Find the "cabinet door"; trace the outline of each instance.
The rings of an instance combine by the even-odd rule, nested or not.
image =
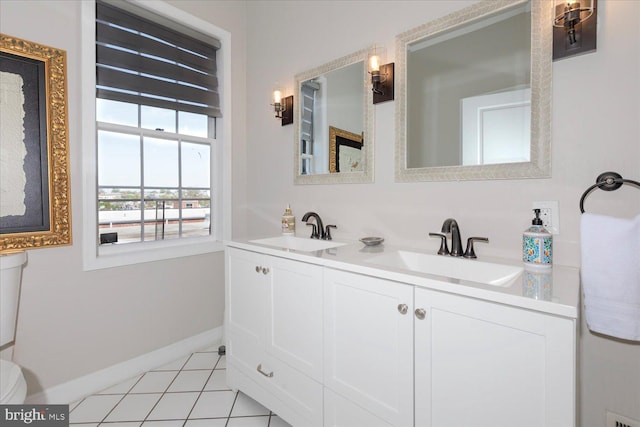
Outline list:
[[[262,269],[264,265],[264,256],[253,252],[231,248],[227,248],[225,273],[226,277],[226,330],[229,361],[240,365],[249,372],[254,371],[262,356],[265,342],[265,334],[266,280]]]
[[[325,359],[324,382],[325,386],[392,426],[413,426],[413,288],[403,284],[351,273],[325,269],[324,291],[325,331]],[[336,408],[327,407],[331,401],[326,400],[325,411],[336,412]]]
[[[267,257],[270,270],[266,276],[268,283],[266,302],[266,351],[292,367],[321,383],[322,379],[322,267],[275,257]]]
[[[534,427],[575,426],[574,412],[575,386],[575,324],[571,320],[473,299],[421,289],[415,289],[415,308],[425,310],[426,318],[415,320],[415,385],[416,425],[427,427],[498,427],[505,426]]]

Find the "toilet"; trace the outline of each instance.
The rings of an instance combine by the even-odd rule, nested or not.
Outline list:
[[[2,358],[0,358],[0,404],[19,404],[24,403],[27,391],[26,382],[20,367],[12,361],[13,349],[10,344],[14,342],[15,336],[23,264],[27,261],[26,251],[12,254],[0,255],[0,347],[2,351]]]

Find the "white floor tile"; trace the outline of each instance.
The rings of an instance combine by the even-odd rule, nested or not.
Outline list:
[[[190,419],[227,417],[230,413],[234,401],[236,393],[231,391],[214,391],[210,392],[203,392],[200,397],[189,417]]]
[[[143,374],[117,384],[89,397],[70,404],[70,426],[75,427],[238,427],[292,427],[274,414],[270,415],[270,411],[244,394],[230,391],[226,383],[226,357],[217,355],[217,346],[213,346],[211,351],[200,351]]]
[[[126,394],[136,383],[140,379],[141,375],[132,378],[124,381],[120,383],[106,389],[97,394]]]
[[[211,373],[210,370],[202,370],[198,371],[181,371],[176,378],[167,391],[170,392],[202,391]]]
[[[224,356],[222,356],[219,361],[215,368],[216,369],[226,369],[226,357]]]
[[[76,407],[81,403],[83,399],[79,399],[81,400],[78,400],[69,404],[69,410],[70,412],[74,410],[75,408]]]
[[[164,393],[177,375],[177,372],[173,371],[153,371],[145,373],[145,374],[131,390],[130,393]]]
[[[226,379],[226,369],[219,370],[214,370],[212,375],[205,386],[205,391],[224,390],[230,390],[227,384]]]
[[[230,418],[227,427],[269,427],[269,416],[261,416],[257,417],[248,417]]]
[[[176,370],[180,370],[187,360],[188,360],[189,356],[184,357],[169,363],[165,365],[155,369],[152,370],[154,371],[159,371]]]
[[[104,421],[112,421],[116,422],[121,421],[138,421],[142,422],[151,411],[162,395],[160,394],[130,394],[125,396],[122,400],[107,417]]]
[[[259,415],[269,415],[270,411],[262,405],[258,403],[254,400],[242,393],[238,393],[237,399],[233,407],[233,410],[230,417],[256,416]]]
[[[227,422],[227,418],[221,418],[217,419],[211,419],[191,420],[187,420],[185,427],[225,427]]]
[[[168,393],[164,394],[147,419],[150,420],[159,420],[186,419],[194,405],[199,395],[198,391],[188,393]]]
[[[70,423],[82,423],[101,422],[105,417],[114,407],[122,399],[122,395],[93,395],[86,398],[79,404],[78,404],[70,414]]]
[[[107,427],[140,427],[141,423],[139,422],[117,422],[113,423],[104,423],[100,424],[100,426]],[[82,426],[77,426],[80,427]]]
[[[185,420],[164,420],[162,421],[145,421],[142,425],[142,427],[183,427],[184,421]],[[103,425],[103,427],[111,427],[108,425]]]
[[[272,414],[270,422],[269,427],[292,427],[292,426],[279,417],[274,414]]]
[[[216,365],[218,361],[219,357],[217,353],[194,353],[183,368],[184,370],[203,369],[207,369],[212,370]]]

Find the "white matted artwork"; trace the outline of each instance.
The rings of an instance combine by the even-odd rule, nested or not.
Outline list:
[[[20,75],[8,72],[0,71],[0,183],[0,217],[11,215],[24,215],[26,208],[24,200],[25,194],[26,175],[24,171],[23,166],[27,152],[24,140],[24,118],[25,114],[24,107],[23,79]]]

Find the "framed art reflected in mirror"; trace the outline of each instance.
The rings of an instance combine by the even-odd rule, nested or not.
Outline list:
[[[0,252],[6,253],[29,249],[71,244],[71,226],[66,82],[66,51],[59,49],[0,34],[0,114],[2,121],[0,128],[0,149],[1,153],[0,182]]]
[[[362,134],[357,134],[340,129],[336,127],[330,126],[329,129],[330,156],[329,161],[330,173],[347,172],[357,172],[363,170],[363,151],[362,151],[364,139]]]

